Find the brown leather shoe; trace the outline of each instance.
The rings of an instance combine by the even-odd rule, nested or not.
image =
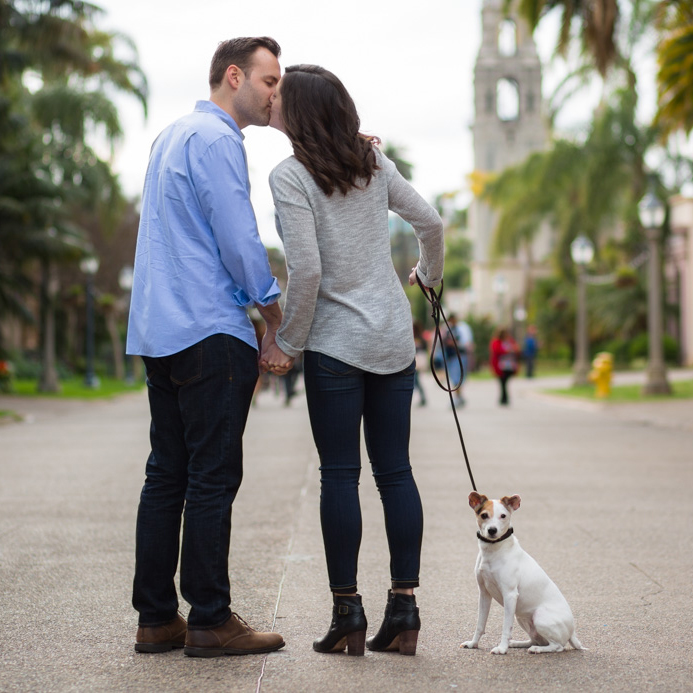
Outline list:
[[[279,649],[285,645],[282,636],[277,633],[256,631],[234,612],[224,624],[216,628],[210,629],[194,629],[188,630],[184,650],[185,655],[197,657],[215,657],[225,655],[238,655],[255,654],[271,652]]]
[[[169,623],[164,625],[151,627],[147,626],[139,626],[136,635],[135,652],[156,653],[169,651],[175,648],[183,648],[185,644],[187,625],[186,621],[178,614],[175,619]]]

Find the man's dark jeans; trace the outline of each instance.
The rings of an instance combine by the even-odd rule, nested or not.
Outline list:
[[[358,491],[361,467],[360,450],[360,427],[363,419],[365,440],[374,476],[384,509],[386,530],[391,558],[390,568],[393,587],[418,587],[423,521],[422,506],[409,461],[410,422],[415,363],[400,372],[387,375],[373,374],[317,352],[305,351],[304,356],[304,376],[311,427],[320,459],[321,485],[320,513],[330,586],[333,592],[344,593],[357,590],[357,564],[362,532],[362,520]]]
[[[144,357],[151,414],[151,452],[146,467],[146,479],[141,493],[136,532],[136,567],[132,603],[140,615],[139,625],[153,626],[168,622],[177,616],[178,601],[174,580],[179,557],[181,518],[184,513],[180,574],[181,593],[191,606],[188,620],[190,627],[214,627],[225,622],[230,616],[230,590],[228,567],[232,505],[242,479],[242,437],[258,374],[257,351],[243,341],[229,335],[217,334],[171,356],[156,358]]]

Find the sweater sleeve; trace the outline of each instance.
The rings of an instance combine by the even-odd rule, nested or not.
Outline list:
[[[287,168],[273,171],[269,179],[274,201],[276,226],[284,247],[288,276],[285,307],[282,323],[277,334],[276,341],[281,350],[293,358],[303,351],[312,325],[322,273],[314,216],[301,181]]]
[[[389,209],[399,215],[413,227],[419,246],[419,258],[417,272],[423,284],[428,287],[433,287],[439,284],[443,278],[444,260],[444,241],[443,224],[439,215],[400,174],[392,162],[382,155],[380,162],[388,176]]]

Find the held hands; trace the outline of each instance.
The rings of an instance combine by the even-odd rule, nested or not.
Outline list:
[[[268,330],[263,339],[259,363],[261,371],[264,373],[270,372],[276,375],[282,376],[289,372],[293,366],[294,359],[285,354],[276,344],[275,339],[275,333]]]

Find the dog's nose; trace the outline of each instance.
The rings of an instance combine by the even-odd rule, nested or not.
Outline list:
[[[495,536],[497,533],[497,528],[493,527],[489,527],[488,530],[488,534],[491,536]]]

